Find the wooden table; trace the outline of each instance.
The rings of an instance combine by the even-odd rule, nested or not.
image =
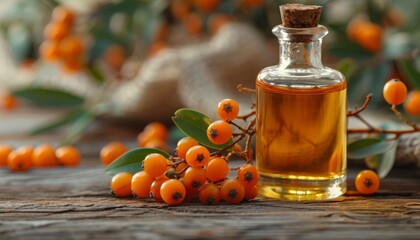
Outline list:
[[[238,205],[203,206],[198,203],[188,203],[175,207],[168,206],[149,200],[127,199],[117,199],[110,194],[109,187],[110,177],[104,173],[104,168],[97,157],[98,147],[110,139],[122,139],[134,145],[135,130],[116,131],[112,126],[113,131],[103,131],[99,128],[88,136],[79,145],[85,156],[80,167],[73,169],[58,168],[50,169],[35,169],[25,174],[14,174],[4,169],[0,170],[0,239],[151,239],[210,239],[214,238],[237,239],[420,239],[420,177],[416,173],[414,168],[402,169],[395,168],[387,178],[382,181],[379,192],[372,196],[360,196],[354,190],[353,180],[358,166],[351,166],[349,173],[349,190],[346,195],[333,201],[321,202],[287,202],[258,199]],[[30,140],[20,135],[16,136],[8,134],[7,139],[3,136],[0,141],[12,141],[18,145],[40,139]],[[43,142],[52,138],[42,138]]]

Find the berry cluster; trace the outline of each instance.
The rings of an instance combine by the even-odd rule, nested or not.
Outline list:
[[[18,148],[14,150],[11,146],[5,145],[0,145],[0,167],[8,167],[11,171],[16,172],[24,172],[28,171],[31,167],[54,167],[60,165],[68,167],[74,167],[80,164],[80,153],[75,147],[71,146],[64,146],[56,149],[52,146],[48,144],[44,144],[35,148],[28,146],[23,146]]]
[[[57,6],[52,13],[51,22],[44,28],[44,36],[45,40],[41,45],[39,51],[42,58],[43,59],[48,62],[60,62],[64,73],[75,73],[80,71],[84,65],[83,55],[85,51],[85,46],[81,38],[71,33],[75,20],[75,13],[71,10],[62,6]]]
[[[219,103],[217,112],[221,119],[210,124],[206,132],[209,141],[217,145],[228,144],[224,149],[211,153],[208,148],[202,145],[192,137],[184,137],[178,141],[174,156],[166,157],[161,154],[155,153],[148,154],[142,162],[143,166],[143,171],[138,172],[133,175],[127,172],[121,172],[113,176],[111,187],[113,194],[118,197],[128,197],[133,195],[139,198],[153,197],[157,202],[164,202],[170,205],[177,205],[186,200],[198,199],[202,204],[218,204],[221,199],[228,203],[239,203],[245,200],[251,200],[257,196],[257,184],[259,180],[259,172],[252,163],[248,147],[243,152],[238,143],[246,136],[251,137],[254,133],[252,124],[246,129],[241,127],[232,121],[238,117],[239,107],[235,100],[225,99]],[[166,139],[166,132],[155,123],[150,128],[146,127],[144,131],[139,134],[138,142],[140,147],[147,147],[153,139],[152,135]],[[231,168],[229,164],[229,160],[232,155],[236,155],[244,159],[247,163]],[[236,126],[242,133],[234,134],[231,125]],[[227,177],[231,171],[237,171],[236,177],[232,178]]]
[[[404,109],[408,114],[413,116],[420,115],[420,90],[413,90],[408,93],[407,87],[403,82],[398,79],[392,79],[385,84],[383,90],[383,95],[386,102],[391,105],[398,105],[403,104]]]

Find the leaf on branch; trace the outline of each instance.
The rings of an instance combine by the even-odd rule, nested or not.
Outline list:
[[[357,159],[361,159],[372,156],[384,153],[386,152],[393,147],[396,143],[396,141],[390,141],[374,138],[366,138],[368,139],[364,139],[358,140],[348,145],[348,157],[350,158]]]
[[[136,148],[124,154],[111,163],[106,169],[106,173],[112,176],[120,172],[128,172],[134,174],[142,170],[142,166],[141,168],[142,162],[146,156],[152,153],[157,153],[162,155],[166,158],[170,157],[168,153],[165,152],[158,149],[150,148]]]
[[[335,65],[335,69],[336,69],[342,73],[345,77],[348,81],[349,80],[355,68],[355,64],[354,61],[348,58],[346,58],[340,61]]]
[[[85,110],[83,109],[78,109],[76,110],[71,112],[63,117],[58,119],[32,130],[30,133],[31,135],[35,135],[44,133],[55,130],[56,129],[63,126],[74,122],[78,119],[84,114],[85,114]]]
[[[415,65],[414,62],[406,59],[401,59],[397,61],[398,68],[406,79],[408,81],[417,89],[420,89],[420,72],[417,70]]]
[[[73,122],[68,131],[68,133],[64,138],[60,144],[61,145],[65,145],[72,144],[78,140],[83,134],[83,133],[88,126],[95,120],[95,116],[91,113],[87,111],[85,111],[77,117]]]
[[[48,106],[60,107],[69,106],[79,106],[84,103],[85,99],[81,97],[65,91],[57,89],[40,87],[30,87],[22,89],[12,92],[13,95],[27,100],[37,104]]]
[[[202,113],[191,109],[184,108],[176,111],[172,119],[176,126],[187,135],[197,140],[201,144],[207,147],[214,149],[221,150],[228,146],[232,141],[231,139],[226,143],[222,145],[217,145],[210,142],[207,137],[206,131],[208,127],[212,122],[209,117]]]

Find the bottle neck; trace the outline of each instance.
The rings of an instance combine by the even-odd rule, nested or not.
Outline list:
[[[284,40],[279,40],[279,62],[278,67],[281,69],[285,69],[298,68],[309,69],[311,68],[322,69],[323,67],[321,59],[321,50],[322,39],[305,42],[296,42]]]

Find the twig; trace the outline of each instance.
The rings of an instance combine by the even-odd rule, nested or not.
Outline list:
[[[361,108],[356,107],[354,111],[349,111],[347,112],[347,116],[353,116],[358,114],[365,110],[369,104],[372,98],[373,94],[372,95],[371,93],[367,95],[364,103]]]
[[[408,120],[397,110],[395,105],[392,105],[391,109],[396,115],[400,120],[401,121],[410,126],[414,129],[412,130],[420,130],[415,123],[411,122]]]
[[[255,95],[256,91],[255,89],[254,89],[243,87],[242,84],[240,84],[237,86],[237,90],[240,92],[254,93]]]

